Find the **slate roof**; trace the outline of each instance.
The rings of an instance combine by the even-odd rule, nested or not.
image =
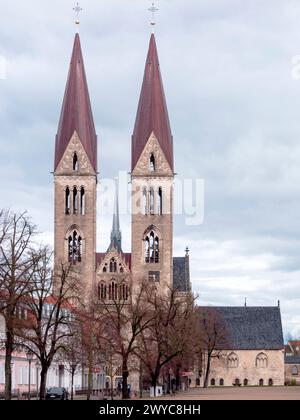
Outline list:
[[[178,290],[180,292],[186,292],[190,291],[190,283],[189,266],[189,262],[187,258],[188,257],[174,257],[173,260],[173,288]]]
[[[284,344],[280,308],[278,307],[199,307],[203,310],[207,309],[210,313],[213,310],[223,323],[228,335],[228,344],[230,348],[225,350],[284,350]]]
[[[285,356],[285,364],[300,364],[300,356]]]
[[[97,137],[95,129],[88,88],[82,53],[80,42],[79,34],[76,34],[74,44],[67,83],[66,86],[59,124],[56,140],[55,159],[55,170],[56,170],[71,139],[75,131],[76,131],[91,163],[97,173]]]
[[[168,113],[166,101],[161,74],[155,38],[154,33],[151,36],[144,76],[133,135],[132,138],[132,169],[133,171],[141,155],[150,136],[153,131],[172,170],[174,169],[173,156],[173,140]]]

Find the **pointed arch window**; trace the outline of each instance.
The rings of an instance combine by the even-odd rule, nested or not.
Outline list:
[[[158,190],[157,203],[157,213],[159,216],[162,215],[163,209],[162,204],[163,206],[162,199],[162,189],[161,186]]]
[[[69,262],[76,264],[77,262],[81,262],[82,258],[82,239],[80,235],[79,236],[77,231],[75,231],[69,236],[68,241],[68,250]]]
[[[81,187],[80,194],[80,213],[81,215],[85,215],[85,191],[84,187]]]
[[[116,258],[112,258],[110,262],[110,273],[116,273],[117,271],[117,263],[115,259]]]
[[[99,286],[99,300],[106,300],[107,294],[107,288],[105,284],[103,283],[102,282]]]
[[[156,235],[154,231],[152,231],[145,237],[144,241],[145,253],[145,262],[148,263],[159,263],[159,239]]]
[[[71,188],[67,187],[65,193],[65,213],[66,215],[70,215],[71,199],[70,189]]]
[[[116,301],[118,297],[118,290],[116,282],[113,280],[109,285],[109,300]]]
[[[267,368],[268,366],[268,358],[266,354],[264,353],[259,353],[256,358],[256,367],[261,368]]]
[[[74,187],[73,190],[73,212],[74,214],[78,214],[78,192],[77,187]]]
[[[73,171],[74,171],[78,172],[79,168],[79,164],[78,157],[77,153],[75,152],[73,156]]]
[[[151,186],[150,191],[150,214],[153,215],[154,215],[154,190]]]
[[[120,296],[122,300],[127,301],[128,299],[129,294],[128,292],[128,288],[127,284],[124,283],[120,285]]]
[[[150,172],[154,172],[156,169],[156,164],[154,154],[152,154],[150,155],[149,164],[149,168]]]
[[[236,353],[232,353],[228,356],[227,363],[229,368],[238,368],[239,364],[239,360],[237,355]]]
[[[148,213],[147,196],[147,191],[146,186],[143,190],[142,195],[142,213],[143,215],[147,215]]]

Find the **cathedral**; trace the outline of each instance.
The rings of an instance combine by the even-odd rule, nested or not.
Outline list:
[[[133,290],[145,279],[156,283],[158,289],[163,292],[174,286],[183,293],[190,292],[189,257],[188,248],[184,257],[173,257],[173,192],[174,170],[173,141],[154,34],[151,35],[144,76],[132,140],[131,157],[132,209],[132,242],[131,253],[123,252],[119,218],[118,195],[116,197],[110,246],[105,253],[97,253],[96,228],[97,184],[102,181],[98,177],[97,135],[95,130],[79,34],[75,38],[68,77],[56,139],[54,171],[55,197],[55,272],[59,271],[60,264],[68,261],[74,265],[76,273],[88,297],[111,300],[116,299],[118,292],[125,301],[129,298],[129,288]],[[121,280],[123,285],[121,291],[117,286]]]
[[[118,299],[128,300],[140,283],[146,279],[154,283],[161,294],[174,286],[183,296],[192,292],[191,288],[188,247],[183,257],[173,257],[173,200],[174,160],[173,141],[154,34],[151,35],[143,80],[131,145],[132,227],[131,253],[123,252],[119,217],[118,194],[116,194],[110,245],[105,253],[97,253],[96,230],[97,184],[102,181],[98,176],[97,136],[94,124],[79,34],[76,34],[56,139],[54,167],[55,202],[55,273],[59,272],[62,263],[68,262],[74,265],[76,274],[88,298],[111,301]],[[282,385],[284,381],[283,340],[280,307],[268,308],[263,307],[249,308],[245,307],[232,308],[219,307],[213,308],[225,322],[229,336],[228,345],[212,363],[208,386],[257,385]],[[203,386],[204,359],[203,364],[190,373],[190,385]]]

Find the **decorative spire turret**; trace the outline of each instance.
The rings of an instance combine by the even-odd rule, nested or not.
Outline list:
[[[122,251],[122,237],[120,228],[119,213],[119,212],[118,189],[116,188],[115,202],[113,220],[113,224],[111,234],[111,242],[108,251],[114,249],[121,253]]]

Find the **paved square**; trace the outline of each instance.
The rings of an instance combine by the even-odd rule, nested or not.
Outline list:
[[[176,400],[300,400],[300,387],[252,387],[230,388],[223,387],[225,388],[207,388],[209,389],[198,388],[190,389],[185,392],[178,393],[174,396],[161,398],[160,400],[169,400],[167,399]]]

